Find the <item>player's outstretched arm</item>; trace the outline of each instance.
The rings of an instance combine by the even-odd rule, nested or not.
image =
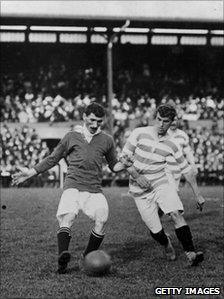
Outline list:
[[[133,166],[131,166],[127,168],[128,173],[132,176],[132,179],[133,177],[141,188],[145,188],[151,191],[152,189],[152,187],[150,181],[143,175],[139,174],[135,167]]]
[[[142,175],[140,175],[137,171],[134,166],[126,167],[123,163],[119,162],[117,162],[114,167],[114,172],[118,172],[124,170],[125,170],[131,175],[133,179],[134,178],[141,188],[146,188],[150,190],[151,190],[151,184],[149,180]]]
[[[198,208],[201,212],[202,211],[205,201],[200,192],[197,184],[196,177],[192,168],[184,157],[182,152],[179,147],[174,153],[174,157],[178,163],[180,167],[181,171],[189,184],[190,185],[195,196],[195,198],[197,205],[197,210]]]
[[[131,166],[132,166],[133,162],[133,159],[127,155],[125,154],[120,157],[118,162],[114,165],[113,170],[115,172],[119,172],[126,169]]]
[[[35,169],[33,168],[30,169],[25,167],[18,167],[19,171],[20,172],[18,172],[13,175],[12,176],[12,185],[18,185],[24,182],[30,178],[36,175],[37,173]]]
[[[185,148],[184,147],[184,152],[186,156],[186,158],[189,164],[191,165],[194,175],[197,175],[198,173],[197,167],[195,163],[195,159],[193,153],[193,152],[189,145]]]
[[[192,170],[185,174],[184,175],[187,181],[190,185],[192,189],[195,196],[195,198],[197,205],[197,210],[198,208],[201,212],[203,209],[203,205],[204,207],[205,200],[201,194],[200,193],[197,183],[196,178]]]
[[[114,172],[119,172],[125,169],[125,165],[122,163],[118,161],[114,166],[113,169]]]
[[[124,170],[126,170],[133,179],[135,179],[141,188],[146,188],[150,190],[151,190],[151,184],[148,179],[144,176],[139,174],[135,167],[133,166],[134,160],[134,158],[124,154],[119,159],[119,160],[115,165],[113,169],[114,172],[118,172]]]

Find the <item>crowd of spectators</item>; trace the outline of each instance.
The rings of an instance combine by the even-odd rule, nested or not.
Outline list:
[[[200,79],[196,80],[194,85],[195,74],[190,75],[180,71],[167,72],[160,69],[151,70],[147,64],[143,64],[141,69],[137,72],[131,69],[120,69],[114,71],[114,94],[112,102],[114,122],[114,135],[117,147],[119,153],[129,133],[130,122],[134,121],[139,125],[147,125],[152,118],[157,105],[171,100],[175,103],[179,118],[185,120],[211,120],[215,122],[223,118],[224,104],[223,87],[220,82],[219,73],[217,81],[207,79],[201,74]],[[1,94],[0,99],[1,121],[5,123],[10,122],[17,122],[24,123],[68,121],[80,120],[84,107],[93,101],[97,101],[107,107],[105,73],[102,69],[98,68],[73,69],[66,64],[50,64],[27,73],[23,72],[1,75]],[[46,142],[41,141],[34,130],[26,126],[22,130],[16,129],[11,133],[5,124],[1,130],[2,156],[2,169],[1,174],[13,172],[22,160],[24,165],[31,167],[49,153]],[[223,180],[222,167],[223,136],[218,132],[201,128],[187,131],[190,137],[200,172],[205,174],[217,172],[219,180]],[[104,179],[114,180],[115,176],[104,168]],[[117,178],[122,179],[127,175],[122,172]]]
[[[5,123],[1,128],[0,140],[1,146],[1,178],[7,180],[7,184],[9,183],[11,174],[12,174],[21,167],[32,167],[50,153],[46,142],[41,140],[35,130],[26,126],[19,128],[15,128],[14,130],[10,129]],[[42,184],[44,180],[39,177],[38,183]],[[49,173],[46,173],[45,176],[49,176]]]
[[[206,128],[197,127],[196,129],[189,129],[187,132],[190,138],[190,145],[193,150],[196,164],[197,164],[199,172],[204,178],[205,181],[213,180],[223,182],[224,177],[223,170],[224,161],[223,157],[224,147],[224,134],[219,131],[215,128],[210,129]]]
[[[1,95],[0,99],[1,121],[20,122],[24,123],[31,122],[49,122],[75,120],[79,120],[83,110],[83,106],[94,100],[106,105],[106,83],[104,71],[99,68],[73,69],[67,67],[63,64],[40,67],[32,73],[21,72],[14,74],[1,75]],[[216,85],[212,84],[208,78],[205,85],[205,79],[195,83],[195,85],[191,82],[194,78],[187,78],[186,74],[180,72],[175,74],[164,71],[158,70],[154,73],[149,69],[148,65],[143,65],[141,72],[135,74],[130,68],[129,70],[121,69],[114,74],[114,97],[112,102],[115,120],[124,121],[136,118],[148,118],[150,115],[150,111],[154,109],[157,104],[171,99],[176,103],[179,115],[184,118],[196,120],[201,119],[211,119],[216,120],[223,117],[224,100],[222,91],[223,89],[219,79]]]

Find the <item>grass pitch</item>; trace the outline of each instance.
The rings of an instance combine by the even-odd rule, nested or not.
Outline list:
[[[5,205],[7,209],[1,209],[1,289],[0,298],[142,298],[160,298],[154,294],[155,287],[222,287],[223,279],[223,216],[222,187],[202,187],[202,194],[208,199],[202,213],[197,210],[190,189],[186,187],[182,188],[181,193],[185,208],[185,217],[191,228],[197,249],[203,250],[205,254],[205,260],[199,267],[193,268],[188,267],[181,246],[178,242],[168,216],[163,217],[164,226],[171,236],[179,258],[173,262],[167,262],[163,255],[163,250],[152,239],[140,217],[133,201],[127,194],[127,188],[111,188],[105,189],[110,209],[110,215],[107,227],[107,233],[101,248],[111,255],[113,263],[110,275],[102,277],[89,277],[77,268],[77,263],[89,237],[89,233],[92,227],[92,222],[84,215],[80,213],[72,228],[72,237],[70,245],[72,259],[69,265],[69,274],[59,275],[55,273],[57,266],[57,242],[56,233],[58,226],[55,215],[61,193],[61,189],[44,189],[14,188],[1,190],[1,206]],[[223,298],[223,288],[220,296],[205,295],[195,296],[185,296],[184,291],[178,296],[161,296],[161,298]]]

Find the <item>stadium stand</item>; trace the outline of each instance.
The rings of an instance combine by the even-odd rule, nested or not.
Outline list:
[[[104,74],[100,68],[79,69],[66,67],[64,63],[63,64],[48,65],[44,68],[40,67],[32,73],[17,72],[12,75],[4,73],[1,77],[1,109],[2,121],[25,122],[38,122],[78,120],[80,119],[83,106],[95,100],[96,100],[106,105],[106,85],[102,83]],[[133,69],[119,70],[115,75],[115,96],[113,100],[114,115],[115,119],[124,120],[135,118],[149,117],[149,109],[153,109],[158,102],[164,102],[172,98],[175,102],[177,106],[179,116],[188,119],[196,120],[201,119],[210,119],[215,120],[223,118],[223,87],[220,81],[222,77],[222,73],[221,69],[216,72],[217,78],[216,85],[208,75],[194,84],[195,76],[182,73],[171,74],[166,70],[157,70],[151,71],[148,65],[144,64],[140,74],[136,73]]]
[[[129,52],[129,58],[122,64],[116,63],[114,71],[114,97],[112,102],[114,122],[114,135],[119,153],[131,129],[136,126],[145,125],[152,120],[154,112],[158,104],[172,100],[176,105],[179,117],[187,123],[193,120],[198,127],[198,120],[210,121],[213,125],[208,129],[203,127],[193,128],[185,126],[185,130],[189,135],[199,169],[199,177],[200,181],[209,180],[223,181],[222,167],[223,163],[223,133],[217,128],[218,120],[223,119],[224,93],[222,81],[224,71],[216,62],[220,56],[220,51],[214,52],[210,60],[205,62],[195,70],[194,63],[199,59],[200,64],[204,59],[198,56],[202,53],[188,50],[180,55],[175,55],[167,49],[162,51],[152,52],[153,61],[147,57],[136,59],[136,51]],[[5,124],[1,133],[1,140],[3,147],[3,154],[1,176],[14,171],[19,156],[28,154],[29,158],[25,166],[32,166],[49,152],[45,143],[28,127],[24,127],[20,133],[17,129],[10,133],[6,123],[36,124],[45,122],[49,123],[75,121],[81,121],[83,107],[93,101],[101,102],[106,108],[106,92],[105,71],[100,63],[100,53],[94,62],[90,58],[85,61],[70,63],[74,54],[73,50],[65,59],[63,49],[56,55],[52,55],[52,51],[46,52],[45,60],[35,59],[39,54],[32,49],[20,49],[15,52],[4,54],[11,56],[9,69],[3,65],[3,71],[1,75],[1,95],[0,100],[1,122]],[[105,167],[103,179],[106,185],[128,179],[123,172],[116,176]],[[195,60],[188,66],[189,59]],[[28,54],[29,61],[25,61]],[[213,56],[218,57],[214,61]]]

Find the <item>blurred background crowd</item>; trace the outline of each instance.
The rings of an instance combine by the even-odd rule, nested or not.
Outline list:
[[[223,71],[222,67],[217,67],[215,71],[208,66],[195,69],[192,62],[188,67],[189,54],[182,60],[175,60],[175,64],[165,59],[147,63],[140,61],[132,63],[128,61],[122,65],[116,64],[114,71],[114,96],[112,101],[114,122],[114,134],[118,153],[120,152],[125,140],[131,131],[130,126],[146,126],[153,117],[153,113],[158,105],[171,100],[175,103],[178,115],[184,122],[184,129],[189,136],[201,176],[207,179],[213,177],[218,181],[223,181],[223,133],[217,128],[217,121],[223,119],[224,98]],[[106,89],[106,71],[95,63],[91,67],[88,63],[82,68],[76,63],[72,64],[56,55],[53,60],[43,63],[31,61],[24,61],[25,56],[18,51],[13,57],[10,67],[4,66],[1,76],[1,88],[0,105],[2,126],[1,131],[2,158],[1,167],[1,177],[14,172],[18,164],[31,167],[47,155],[52,149],[48,148],[46,141],[41,140],[34,129],[29,128],[29,123],[47,122],[52,123],[56,122],[77,121],[81,120],[84,107],[93,101],[97,101],[107,108]],[[122,180],[127,178],[125,173],[121,173],[115,176],[105,166],[103,180],[108,181]],[[210,128],[198,127],[194,129],[188,127],[187,122],[192,121],[211,120],[214,125]],[[11,121],[26,124],[23,128],[11,132],[7,126]],[[19,64],[19,55],[23,55],[23,63]],[[30,60],[33,55],[29,54]]]
[[[20,72],[15,74],[3,74],[1,77],[1,92],[0,105],[2,118],[1,121],[16,122],[47,122],[75,120],[79,120],[82,114],[83,106],[88,104],[92,101],[98,101],[106,106],[106,83],[104,79],[106,75],[100,68],[74,69],[67,67],[63,64],[50,65],[35,70],[31,73]],[[196,120],[201,119],[210,119],[215,120],[223,118],[224,101],[223,96],[223,87],[220,81],[222,77],[221,73],[216,73],[218,80],[214,83],[208,76],[193,84],[194,79],[193,75],[188,77],[180,72],[170,74],[165,70],[155,70],[154,74],[146,63],[141,66],[142,70],[140,74],[135,73],[133,69],[122,69],[114,74],[114,93],[113,107],[115,119],[122,121],[136,118],[148,118],[158,103],[171,99],[175,102],[179,116],[188,119]]]
[[[3,185],[7,185],[9,176],[21,167],[32,167],[39,162],[45,157],[49,154],[49,149],[46,142],[41,140],[40,136],[36,133],[35,129],[32,129],[25,125],[22,127],[14,130],[10,130],[6,124],[1,127],[0,141],[1,147],[1,175],[3,180]],[[35,179],[35,184],[38,186],[42,186],[45,179],[52,175],[52,171],[44,174],[40,177]],[[32,182],[29,180],[28,185]],[[5,177],[5,183],[4,181]]]

